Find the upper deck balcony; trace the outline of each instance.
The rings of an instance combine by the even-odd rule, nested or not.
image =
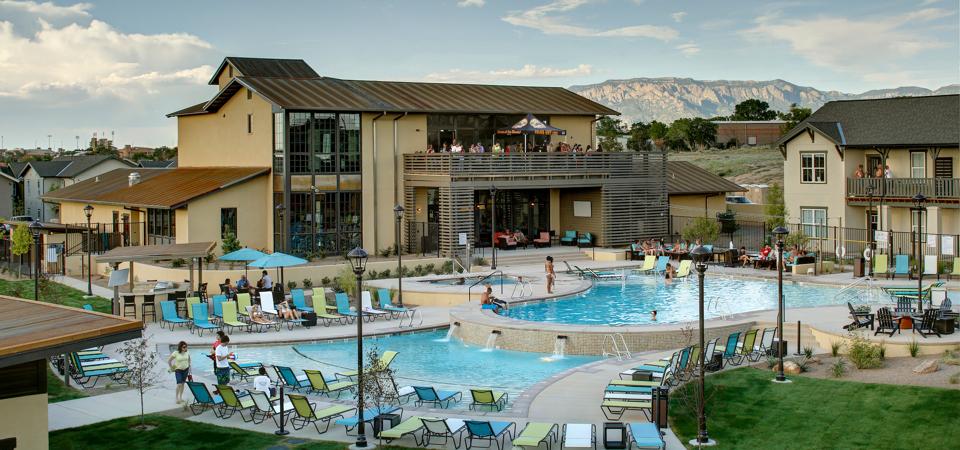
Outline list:
[[[871,200],[875,205],[882,197],[884,204],[902,204],[907,207],[913,203],[912,199],[917,193],[921,193],[928,198],[928,205],[951,207],[957,208],[960,203],[960,179],[956,178],[847,178],[846,189],[847,204],[860,206],[868,205]]]

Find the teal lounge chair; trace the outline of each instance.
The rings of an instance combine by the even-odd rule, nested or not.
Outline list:
[[[292,289],[291,292],[291,297],[294,305],[296,309],[302,312],[314,312],[314,308],[308,307],[306,304],[304,293],[302,289]]]
[[[516,433],[516,425],[514,422],[465,420],[465,424],[467,428],[467,435],[464,442],[467,449],[472,448],[474,440],[487,441],[486,448],[492,447],[495,443],[498,449],[502,450],[506,444],[507,440],[511,440]]]
[[[222,320],[223,315],[222,308],[222,304],[227,301],[226,296],[222,294],[218,294],[213,296],[211,300],[213,311],[213,315],[215,318],[215,320]]]
[[[910,269],[909,268],[909,255],[895,255],[895,266],[893,271],[888,273],[888,278],[896,278],[896,275],[900,275],[909,276]]]
[[[593,245],[594,240],[594,236],[589,232],[584,232],[577,240],[577,247],[589,247]]]
[[[193,414],[197,415],[208,409],[213,410],[216,417],[221,417],[221,412],[223,405],[223,401],[221,397],[212,395],[211,394],[204,383],[188,381],[187,384],[195,399],[189,406]]]
[[[71,373],[72,378],[79,384],[84,387],[93,387],[101,377],[107,377],[116,382],[124,382],[128,369],[123,363],[113,362],[102,364],[89,365],[82,363],[76,353],[72,353],[69,355],[73,369]]]
[[[333,419],[342,418],[343,414],[356,409],[352,407],[341,405],[335,405],[319,410],[315,409],[316,403],[310,403],[305,396],[297,394],[287,394],[294,408],[296,415],[292,417],[290,422],[296,430],[301,429],[308,424],[313,423],[319,434],[322,434],[329,430],[330,423]],[[326,425],[325,429],[321,431],[317,422],[324,422]]]
[[[304,389],[309,390],[311,386],[307,376],[305,375],[297,376],[290,367],[285,366],[273,365],[274,368],[277,373],[279,378],[287,389],[292,389],[296,391],[300,391]]]
[[[398,414],[402,417],[403,408],[387,405],[371,408],[364,410],[363,419],[364,417],[364,423],[372,423],[376,416],[383,414]],[[355,428],[359,423],[359,415],[354,415],[353,417],[337,419],[334,424],[343,425],[348,433]]]
[[[658,256],[656,263],[654,270],[653,270],[655,274],[663,274],[666,270],[670,260],[668,256]]]
[[[529,422],[525,427],[512,441],[513,447],[527,447],[536,448],[545,443],[547,450],[552,449],[552,443],[557,441],[559,434],[559,428],[557,424],[553,423],[547,423]]]
[[[340,292],[335,294],[336,305],[337,307],[337,312],[340,316],[345,317],[348,323],[353,323],[356,319],[358,317],[358,313],[350,310],[349,299],[345,293]]]
[[[389,289],[383,288],[378,289],[378,298],[380,309],[391,313],[396,318],[410,314],[411,310],[405,307],[401,307],[395,306],[392,302]]]
[[[89,304],[85,304],[81,307],[85,310],[90,311],[94,311],[94,308]]]
[[[160,301],[161,313],[161,327],[164,327],[164,324],[169,324],[171,330],[176,326],[188,326],[191,321],[179,317],[176,312],[176,305],[174,301]]]
[[[208,318],[207,309],[207,304],[200,303],[191,305],[193,313],[193,321],[191,329],[191,334],[196,330],[201,337],[204,330],[218,330],[220,327],[210,322]]]
[[[645,448],[662,450],[666,448],[660,431],[656,424],[648,423],[630,423],[629,428],[632,441],[636,448]]]
[[[739,365],[740,360],[737,351],[737,346],[741,333],[739,332],[734,332],[728,336],[724,350],[722,354],[723,360],[728,364]],[[734,362],[735,358],[739,362]]]
[[[422,406],[425,402],[441,408],[448,408],[451,403],[455,403],[460,401],[462,397],[462,392],[456,391],[437,390],[431,386],[413,386],[418,399],[415,403],[416,406]]]
[[[568,230],[564,231],[564,235],[560,239],[560,245],[576,245],[577,241],[578,231],[573,231]]]

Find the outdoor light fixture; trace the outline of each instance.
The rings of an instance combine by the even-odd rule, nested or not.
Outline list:
[[[280,227],[279,231],[281,244],[280,245],[280,252],[285,251],[286,244],[285,239],[285,235],[283,227],[283,223],[285,207],[282,203],[275,206]]]
[[[91,220],[94,207],[88,204],[83,208],[87,221],[87,248],[88,286],[88,291],[87,295],[92,297],[92,260],[91,256],[92,252],[91,229]]]
[[[398,289],[398,303],[401,308],[403,304],[402,295],[402,266],[401,233],[401,227],[405,209],[399,204],[397,204],[394,209],[396,220],[396,250],[398,261],[397,273]]]
[[[784,375],[784,370],[783,355],[784,351],[783,336],[784,307],[783,288],[783,267],[784,269],[783,254],[784,237],[790,231],[781,225],[772,230],[773,234],[777,237],[777,241],[776,245],[778,254],[777,260],[778,272],[778,336],[776,349],[779,361],[779,369],[774,381],[780,383],[785,383],[789,382]]]
[[[43,226],[39,221],[35,220],[28,227],[33,236],[35,247],[34,273],[35,291],[34,299],[39,301],[39,277],[41,252],[40,243],[40,236]]]
[[[703,351],[699,351],[699,371],[697,401],[698,423],[698,430],[697,437],[689,442],[693,446],[711,446],[717,443],[710,439],[707,430],[704,390],[705,366],[708,357],[712,360],[713,355],[705,355]],[[698,303],[699,311],[699,349],[705,349],[704,302],[704,279],[707,268],[706,262],[712,255],[712,251],[708,250],[702,245],[694,248],[689,254],[696,263],[698,278],[699,299]]]
[[[496,270],[496,198],[497,188],[491,184],[490,190],[491,204],[491,270]]]
[[[357,326],[357,411],[358,423],[357,427],[358,433],[355,447],[360,448],[368,447],[365,434],[364,411],[363,374],[363,360],[364,356],[363,349],[363,311],[361,298],[362,296],[362,276],[365,270],[368,254],[364,249],[357,247],[350,251],[347,256],[357,280],[356,292]]]
[[[870,257],[870,264],[868,264],[867,271],[868,277],[872,277],[873,275],[872,259],[874,256],[876,249],[874,231],[872,226],[867,226],[868,240],[868,246]],[[873,199],[875,190],[873,184],[867,186],[868,202],[868,220],[873,221],[872,211],[873,213]],[[879,219],[879,212],[877,212],[877,216]]]
[[[923,245],[923,225],[924,214],[926,207],[927,198],[922,193],[918,192],[913,198],[914,208],[910,208],[915,211],[916,217],[915,251],[916,271],[918,286],[917,292],[918,306],[918,313],[923,313],[923,307],[922,285],[923,273]]]

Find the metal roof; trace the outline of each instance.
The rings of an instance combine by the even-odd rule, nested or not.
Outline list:
[[[219,76],[228,64],[232,65],[235,69],[234,76],[267,77],[275,77],[314,78],[319,76],[306,62],[300,59],[254,58],[246,57],[226,57],[215,72],[208,84],[217,85]]]
[[[26,164],[39,174],[43,178],[72,178],[101,163],[110,160],[117,160],[131,166],[131,163],[121,160],[110,155],[78,155],[76,156],[61,156],[49,161],[31,161]]]
[[[0,296],[0,367],[5,367],[46,358],[53,355],[77,351],[85,348],[119,342],[140,337],[142,332],[142,322],[111,315],[53,304],[4,296]]]
[[[667,189],[668,195],[698,194],[716,194],[730,192],[738,192],[747,191],[743,187],[722,177],[716,175],[689,162],[683,161],[667,161]]]
[[[215,248],[215,242],[197,242],[193,243],[118,247],[96,256],[97,263],[109,263],[155,261],[206,257]]]
[[[212,167],[202,168],[150,169],[144,168],[117,169],[49,193],[43,196],[44,201],[57,203],[65,201],[166,209],[175,209],[198,197],[239,184],[255,177],[269,173],[270,168],[252,167]],[[135,172],[140,174],[140,182],[131,186],[129,182],[129,175]]]

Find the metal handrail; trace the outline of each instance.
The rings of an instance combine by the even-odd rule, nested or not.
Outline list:
[[[472,288],[493,276],[499,274],[500,276],[500,286],[501,294],[503,294],[503,270],[497,270],[485,276],[468,287],[468,303],[472,303]]]
[[[871,188],[874,198],[889,197],[911,198],[919,192],[931,199],[946,197],[955,198],[960,194],[960,178],[846,178],[847,197],[867,197],[871,195]]]
[[[407,316],[410,320],[410,324],[406,326],[413,329],[414,325],[414,320],[419,314],[420,321],[417,326],[422,326],[424,320],[423,313],[418,309],[411,309],[411,313]],[[405,317],[401,316],[398,328],[404,328],[404,318]]]

